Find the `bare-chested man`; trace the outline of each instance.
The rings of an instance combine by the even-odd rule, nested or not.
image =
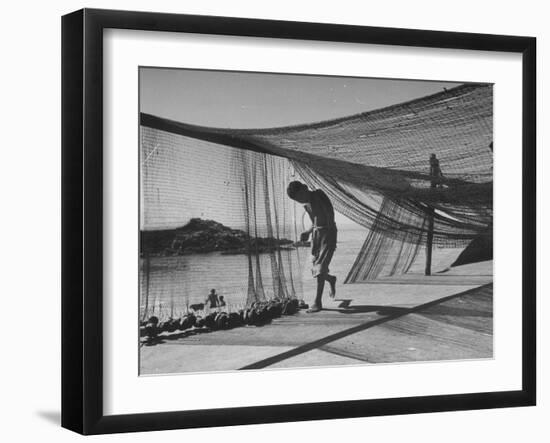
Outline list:
[[[317,279],[317,289],[315,302],[307,312],[311,313],[318,312],[322,309],[322,297],[325,281],[329,282],[330,287],[330,291],[329,295],[334,298],[336,289],[336,277],[329,274],[329,265],[336,248],[337,238],[337,230],[334,217],[334,209],[327,195],[321,190],[310,191],[306,185],[298,181],[292,181],[287,188],[287,193],[290,198],[298,202],[303,204],[312,222],[312,227],[307,231],[301,234],[300,241],[307,241],[311,234],[312,271],[313,277]]]
[[[440,165],[440,163],[435,154],[431,154],[430,159],[430,176],[432,177],[431,182],[431,188],[442,187],[443,179],[443,174]]]

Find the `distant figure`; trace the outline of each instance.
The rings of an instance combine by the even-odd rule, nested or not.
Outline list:
[[[303,204],[312,222],[312,227],[307,231],[301,234],[300,241],[308,241],[310,235],[312,235],[311,243],[312,265],[312,276],[317,279],[317,290],[314,305],[306,312],[311,313],[322,311],[322,296],[326,280],[330,285],[330,290],[329,294],[331,298],[335,298],[336,288],[336,277],[329,274],[329,266],[335,250],[337,242],[337,230],[334,217],[334,210],[331,202],[325,193],[321,190],[310,191],[306,185],[298,181],[293,181],[288,185],[287,193],[290,198],[298,202]]]
[[[205,300],[205,305],[211,308],[215,308],[218,307],[219,303],[218,296],[215,289],[211,289],[210,293],[207,296]]]
[[[226,306],[226,303],[224,299],[224,296],[219,296],[218,299],[218,305],[219,307],[223,307]]]
[[[442,185],[443,174],[441,170],[439,160],[437,159],[435,154],[431,154],[430,159],[430,168],[431,184],[431,188],[435,188]]]

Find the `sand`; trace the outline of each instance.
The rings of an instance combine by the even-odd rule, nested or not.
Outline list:
[[[163,337],[152,346],[142,345],[140,349],[141,375],[176,373],[302,367],[465,359],[493,358],[493,316],[492,261],[481,264],[469,265],[454,269],[445,274],[428,277],[417,275],[369,284],[339,285],[337,300],[329,301],[327,295],[324,310],[316,314],[307,314],[303,311],[293,316],[284,316],[263,327],[249,326],[228,330],[187,334],[178,333]],[[347,308],[342,308],[342,301]]]

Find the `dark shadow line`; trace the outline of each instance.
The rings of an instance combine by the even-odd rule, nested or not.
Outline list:
[[[427,281],[422,281],[419,279],[402,279],[404,280],[388,278],[387,280],[382,278],[374,280],[362,281],[356,281],[352,284],[371,284],[378,285],[376,284],[395,285],[412,285],[423,284],[429,286],[465,286],[478,285],[482,282],[485,285],[493,283],[492,279],[485,283],[482,281],[489,278],[484,276],[478,276],[481,278],[470,278],[462,279],[462,276],[457,276],[455,280],[452,276],[447,276],[444,278],[437,277]]]
[[[259,361],[240,368],[241,370],[258,369],[262,369],[282,361],[315,349],[334,341],[338,340],[352,334],[369,329],[373,327],[412,313],[434,306],[457,297],[467,295],[493,285],[490,282],[489,284],[481,286],[456,294],[445,297],[393,314],[365,323],[361,324],[306,344],[302,345],[290,350]]]
[[[368,358],[346,351],[328,346],[322,346],[319,350],[332,354],[339,356],[344,357],[355,360],[365,363],[365,362],[369,362]]]

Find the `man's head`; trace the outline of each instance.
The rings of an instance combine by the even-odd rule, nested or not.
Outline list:
[[[216,290],[215,289],[211,289],[210,293],[213,294],[217,293],[216,292]]]
[[[307,203],[309,200],[309,192],[308,187],[303,183],[298,181],[294,181],[288,184],[287,191],[287,195],[292,199],[300,203]]]

